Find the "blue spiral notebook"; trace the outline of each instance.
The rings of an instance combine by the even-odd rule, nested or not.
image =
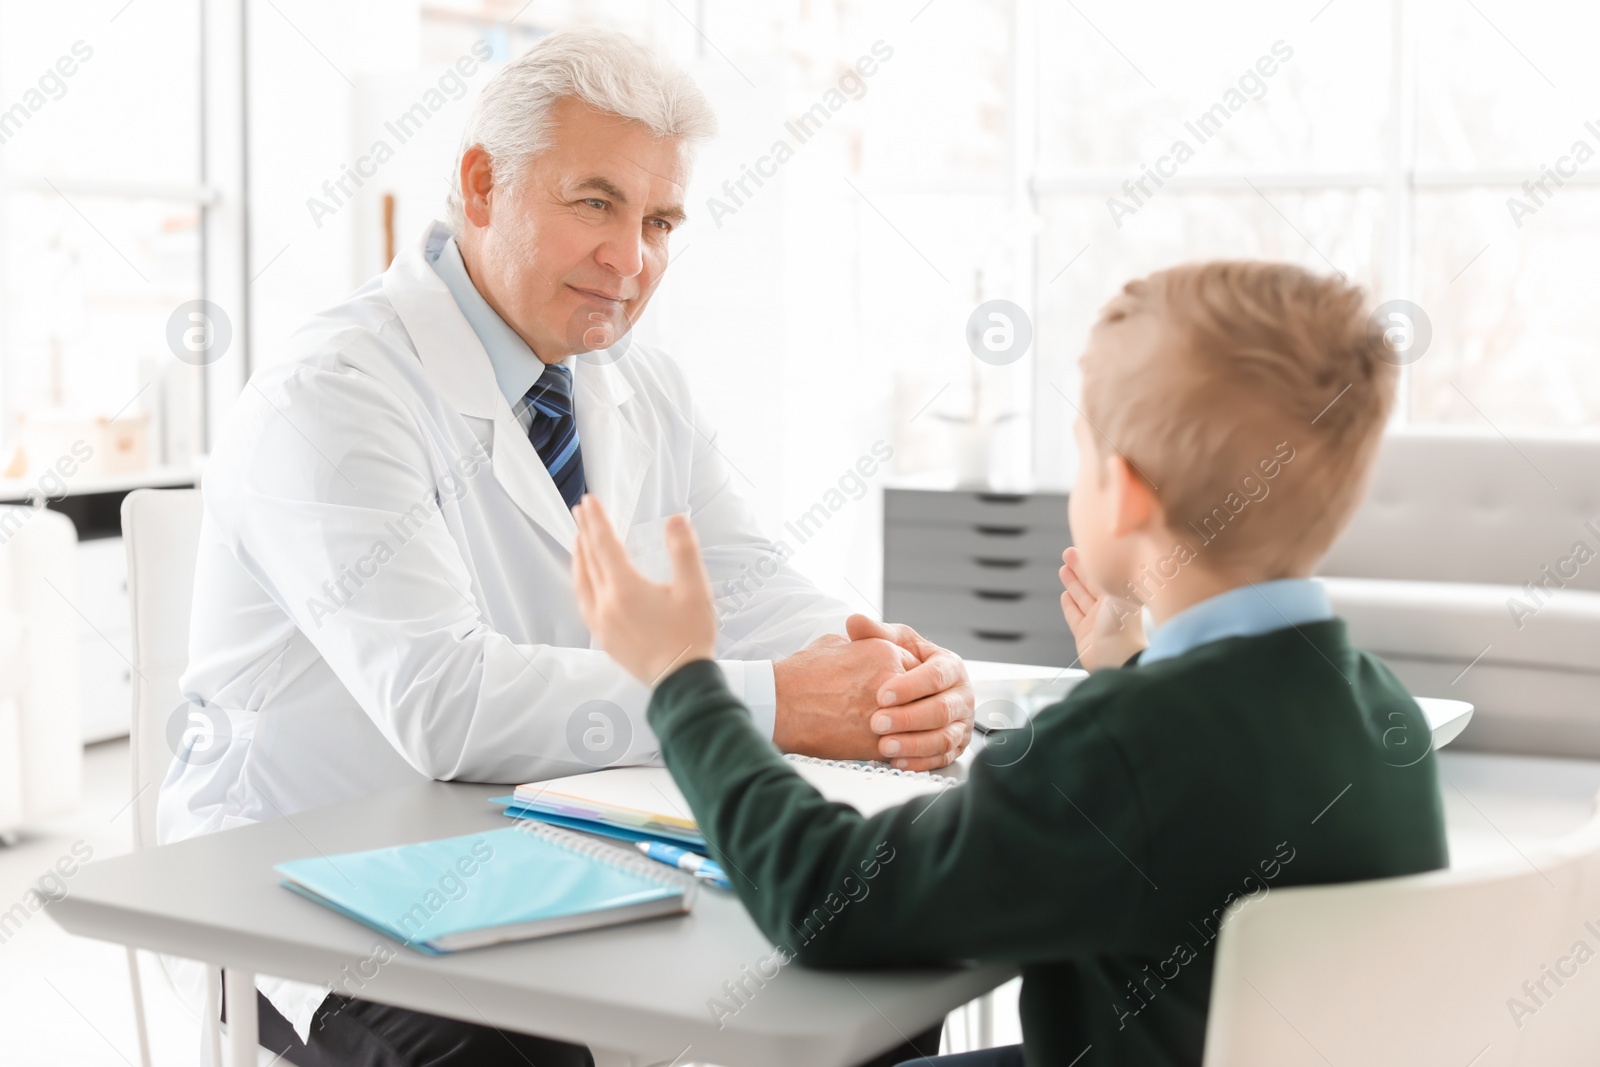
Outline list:
[[[704,837],[696,833],[673,831],[645,831],[616,826],[597,820],[559,815],[536,808],[521,805],[511,796],[490,798],[489,803],[503,806],[503,814],[512,819],[531,819],[593,835],[631,842],[643,842],[654,841],[677,846],[704,856],[709,856],[709,849]]]
[[[550,825],[530,821],[507,829],[377,850],[295,860],[275,866],[284,886],[425,954],[440,954],[502,942],[548,936],[690,911],[697,890],[694,879],[630,851]]]

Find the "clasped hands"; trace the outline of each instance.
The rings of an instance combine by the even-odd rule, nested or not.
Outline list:
[[[973,692],[961,659],[905,626],[880,623],[858,614],[847,619],[847,636],[827,634],[774,666],[777,707],[773,740],[781,750],[835,759],[877,759],[907,770],[932,770],[951,764],[970,742],[974,709]],[[693,530],[685,516],[672,516],[664,526],[674,574],[670,585],[645,579],[630,562],[599,501],[588,495],[573,510],[579,528],[573,555],[575,590],[581,614],[602,647],[636,678],[651,687],[688,662],[714,657],[717,628],[710,587]]]

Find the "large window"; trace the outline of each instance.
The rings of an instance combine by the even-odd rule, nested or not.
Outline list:
[[[173,310],[203,296],[204,216],[215,194],[202,183],[201,10],[199,0],[159,0],[63,5],[0,1],[0,440],[41,452],[57,448],[58,428],[76,436],[98,417],[129,420],[128,455],[96,454],[89,469],[107,473],[189,464],[200,447],[201,369],[175,359],[165,338]],[[19,477],[48,468],[57,455],[20,455],[8,448],[5,461]]]
[[[1585,427],[1600,423],[1600,315],[1588,291],[1600,222],[1600,119],[1594,64],[1583,50],[1600,29],[1600,8],[1580,3],[1507,3],[1496,0],[1355,0],[1139,5],[1080,0],[1038,6],[1039,134],[1034,189],[1041,224],[1035,288],[1042,346],[1036,374],[1037,453],[1047,476],[1063,477],[1071,442],[1051,406],[1071,414],[1055,390],[1075,397],[1074,359],[1096,309],[1125,279],[1184,259],[1234,255],[1283,257],[1322,271],[1341,271],[1380,296],[1415,301],[1432,323],[1432,344],[1405,372],[1400,420],[1500,428]]]
[[[883,477],[947,479],[963,465],[1000,483],[1067,484],[1077,357],[1096,310],[1128,278],[1197,256],[1272,256],[1347,275],[1383,297],[1413,300],[1432,320],[1431,348],[1405,371],[1400,420],[1500,427],[1588,427],[1600,422],[1600,312],[1589,291],[1600,218],[1600,74],[1583,49],[1600,35],[1600,7],[1548,0],[1216,0],[1203,4],[1101,0],[700,0],[440,0],[256,1],[101,0],[67,7],[0,0],[0,437],[15,445],[25,416],[120,413],[149,419],[150,465],[185,462],[221,424],[247,370],[285,358],[300,323],[374,275],[441,210],[460,128],[487,79],[546,32],[582,22],[615,25],[686,65],[714,102],[723,133],[700,153],[688,199],[692,220],[673,240],[673,266],[639,332],[682,362],[764,524],[773,531],[820,500],[880,440],[895,450]],[[802,563],[844,595],[877,588],[875,490],[806,544]],[[200,296],[221,304],[236,336],[227,362],[198,368],[173,357],[167,332],[174,309]],[[1028,314],[1032,343],[1018,360],[973,358],[974,309],[1001,298]],[[422,102],[431,117],[400,140],[389,126]],[[363,164],[379,141],[392,142],[381,166]]]

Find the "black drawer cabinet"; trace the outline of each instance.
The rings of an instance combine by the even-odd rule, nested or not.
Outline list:
[[[1071,543],[1067,522],[1067,495],[1062,493],[1011,494],[976,491],[945,491],[890,488],[885,496],[884,610],[887,620],[909,624],[929,639],[967,658],[1066,667],[1076,662],[1075,644],[1059,608],[1061,551]]]

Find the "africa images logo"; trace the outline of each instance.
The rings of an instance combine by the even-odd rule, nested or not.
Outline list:
[[[178,359],[193,366],[207,366],[221,359],[227,353],[231,340],[231,322],[226,313],[215,303],[204,299],[194,299],[178,305],[169,316],[166,329],[166,336],[169,348]]]
[[[614,764],[627,754],[632,740],[632,726],[630,718],[619,705],[605,699],[594,699],[579,705],[569,716],[566,727],[566,738],[569,751],[580,761],[592,767],[605,767]]]

